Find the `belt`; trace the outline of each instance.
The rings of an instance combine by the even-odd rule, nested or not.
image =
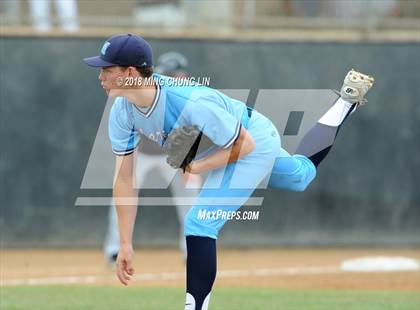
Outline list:
[[[252,108],[247,106],[245,111],[244,112],[242,116],[241,121],[242,126],[246,129],[248,128],[249,121],[252,115],[253,110]]]

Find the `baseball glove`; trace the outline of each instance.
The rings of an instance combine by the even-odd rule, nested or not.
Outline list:
[[[202,135],[202,132],[197,125],[193,126],[183,126],[172,130],[165,141],[163,147],[163,149],[167,156],[166,160],[169,165],[175,169],[182,168],[185,173],[186,168],[195,157],[199,146]]]

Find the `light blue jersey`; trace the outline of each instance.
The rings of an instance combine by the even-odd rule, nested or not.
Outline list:
[[[110,113],[109,126],[109,134],[113,151],[116,155],[126,155],[132,153],[140,142],[140,133],[161,146],[163,145],[165,139],[172,129],[185,125],[197,125],[210,140],[219,148],[228,148],[232,145],[239,135],[241,127],[241,121],[246,113],[246,105],[242,102],[231,98],[216,90],[201,85],[183,86],[168,86],[174,83],[168,83],[169,77],[154,74],[154,78],[157,82],[157,91],[155,99],[152,105],[145,110],[129,102],[123,97],[116,98]]]
[[[117,97],[110,112],[109,131],[113,152],[118,155],[132,154],[140,142],[140,133],[162,146],[165,139],[172,129],[185,125],[197,125],[214,144],[213,148],[199,154],[196,159],[203,157],[218,149],[230,148],[238,137],[242,126],[244,126],[255,142],[255,148],[252,152],[236,161],[210,171],[194,204],[186,216],[184,230],[185,235],[204,236],[216,239],[220,230],[227,220],[222,218],[200,218],[200,214],[237,210],[247,201],[259,184],[265,180],[273,187],[299,191],[304,190],[316,175],[315,165],[306,157],[299,155],[292,156],[281,147],[281,140],[276,128],[268,118],[254,110],[249,118],[246,105],[242,102],[231,98],[214,89],[198,85],[173,87],[166,83],[170,78],[154,74],[155,81],[159,81],[155,100],[149,108],[142,109],[129,102],[123,97]]]

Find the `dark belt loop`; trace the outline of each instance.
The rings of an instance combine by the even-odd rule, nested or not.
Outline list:
[[[252,114],[253,109],[252,108],[247,106],[247,110],[248,116],[250,119]]]
[[[245,129],[248,129],[248,124],[252,114],[253,109],[249,107],[245,107],[247,108],[246,114],[245,115],[245,110],[242,116],[241,121],[242,127],[243,125]]]

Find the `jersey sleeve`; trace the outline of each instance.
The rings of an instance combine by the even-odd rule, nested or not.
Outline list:
[[[108,126],[109,136],[111,143],[113,153],[117,155],[128,155],[134,152],[140,141],[140,137],[138,132],[135,129],[132,116],[126,105],[122,102],[116,100],[111,108]]]
[[[241,128],[241,123],[231,114],[227,110],[223,108],[223,103],[219,102],[217,96],[208,96],[199,98],[196,102],[190,102],[190,113],[191,123],[200,127],[204,134],[215,144],[222,148],[229,148],[236,140],[239,136]]]

